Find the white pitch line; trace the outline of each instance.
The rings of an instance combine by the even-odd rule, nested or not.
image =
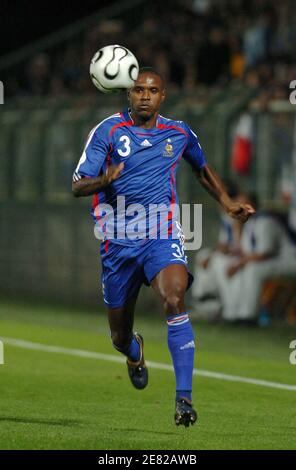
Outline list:
[[[11,346],[19,347],[25,349],[41,351],[52,353],[65,354],[65,355],[81,357],[107,361],[119,363],[124,363],[126,362],[125,358],[118,356],[83,350],[47,345],[6,337],[1,337],[4,343]],[[239,376],[203,370],[194,369],[193,374],[198,376],[228,381],[245,383],[255,385],[291,391],[296,391],[296,385],[292,385],[274,382]],[[146,361],[147,365],[152,368],[160,370],[165,370],[173,372],[173,367],[170,365],[156,362]]]

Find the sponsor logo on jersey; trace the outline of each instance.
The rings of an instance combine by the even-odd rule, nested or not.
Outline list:
[[[153,145],[146,139],[139,145],[146,147],[149,147]]]

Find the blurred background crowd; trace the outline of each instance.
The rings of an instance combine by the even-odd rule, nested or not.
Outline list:
[[[42,95],[67,95],[85,93],[92,94],[96,93],[89,79],[88,71],[90,59],[99,47],[112,43],[123,44],[132,50],[137,57],[141,66],[151,65],[155,67],[163,74],[171,88],[184,91],[191,91],[197,87],[220,87],[231,81],[240,81],[248,87],[264,89],[262,99],[283,98],[289,96],[285,84],[296,77],[295,52],[296,29],[295,24],[295,12],[288,0],[237,0],[233,1],[195,0],[173,1],[168,6],[166,2],[147,2],[133,12],[117,18],[98,21],[96,25],[79,37],[51,50],[36,54],[16,76],[7,83],[6,95],[11,96]]]

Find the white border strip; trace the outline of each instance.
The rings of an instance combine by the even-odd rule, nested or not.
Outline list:
[[[47,352],[94,359],[119,363],[125,363],[126,359],[124,357],[83,350],[66,348],[57,346],[45,345],[7,337],[1,337],[5,345],[13,346],[25,349],[41,351]],[[194,369],[193,374],[198,376],[234,382],[238,382],[290,391],[296,391],[296,385],[291,385],[256,379],[238,376],[203,370]],[[147,366],[155,369],[162,370],[173,371],[173,366],[156,362],[147,361]]]

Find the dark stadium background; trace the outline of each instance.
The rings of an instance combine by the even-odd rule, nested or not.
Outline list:
[[[33,1],[27,2],[23,0],[16,2],[12,2],[8,0],[1,1],[1,14],[2,18],[0,32],[0,56],[26,44],[82,18],[96,12],[99,8],[117,3],[119,2],[115,0],[91,0],[80,2],[69,2],[65,1],[57,2],[41,2]]]

